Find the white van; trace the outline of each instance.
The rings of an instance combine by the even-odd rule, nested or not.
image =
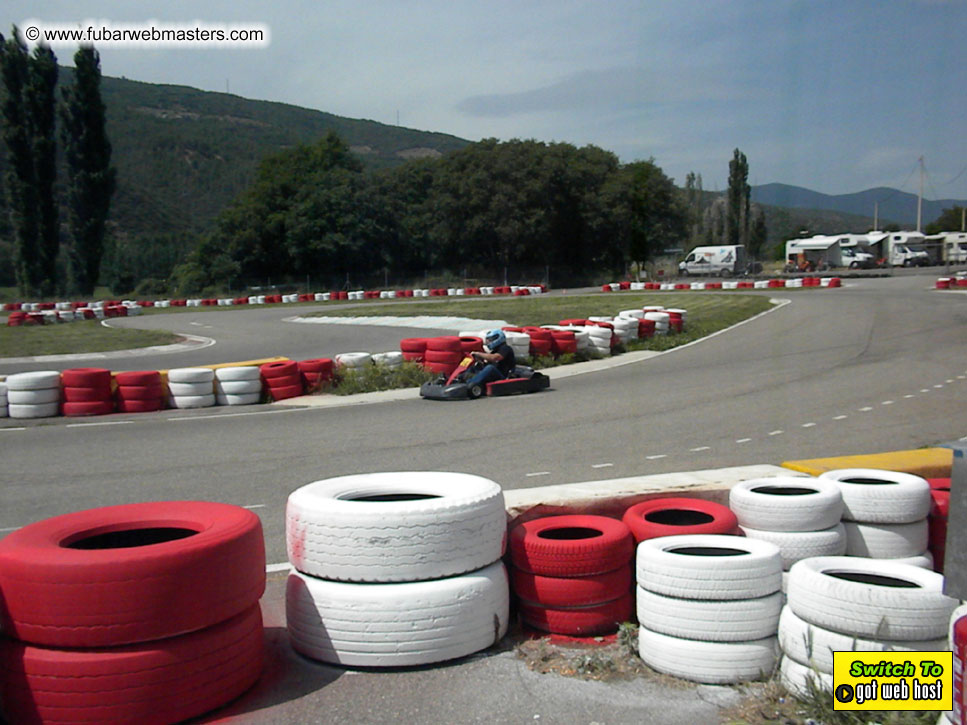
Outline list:
[[[967,262],[967,233],[961,232],[947,232],[942,234],[943,238],[942,254],[944,262],[952,264],[961,264]]]
[[[694,275],[712,275],[726,277],[744,273],[746,269],[746,257],[744,245],[725,245],[721,246],[702,246],[692,249],[683,261],[679,265],[679,274],[683,276]]]

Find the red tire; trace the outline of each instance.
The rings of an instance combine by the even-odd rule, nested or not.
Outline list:
[[[113,399],[108,400],[80,402],[66,402],[62,403],[61,408],[62,415],[69,417],[77,417],[99,415],[106,415],[115,412],[115,407]]]
[[[64,386],[61,391],[61,397],[63,401],[70,403],[76,403],[108,401],[112,399],[112,393],[110,387],[80,387]]]
[[[428,363],[435,363],[446,364],[455,366],[463,360],[464,354],[459,350],[439,350],[427,348],[424,359]]]
[[[35,644],[58,647],[107,647],[166,638],[206,628],[235,615],[257,603],[265,584],[265,558],[262,528],[257,515],[245,509],[221,503],[177,501],[120,505],[62,515],[25,526],[0,540],[0,589],[3,593],[0,620],[4,634]]]
[[[951,477],[940,478],[930,478],[926,479],[932,491],[933,490],[944,490],[949,492],[951,483]]]
[[[572,607],[596,605],[615,600],[630,592],[633,584],[632,566],[625,565],[613,571],[585,577],[546,577],[522,571],[512,566],[508,569],[512,593],[521,600],[527,603],[546,607]]]
[[[272,400],[277,401],[302,396],[304,392],[301,382],[299,384],[293,385],[273,387],[268,387],[268,393]]]
[[[263,629],[260,608],[256,604],[225,621],[199,631],[156,642],[101,649],[49,649],[6,639],[0,642],[0,696],[8,722],[22,724],[62,722],[165,724],[185,721],[227,704],[250,688],[258,680],[264,665]]]
[[[131,371],[129,372],[120,372],[115,374],[115,381],[118,386],[133,386],[162,385],[161,373],[157,371]]]
[[[128,413],[154,412],[164,409],[164,400],[161,397],[153,399],[130,399],[132,400],[119,399],[116,406],[118,412]]]
[[[400,350],[405,353],[418,353],[422,358],[422,356],[426,349],[428,340],[427,338],[405,338],[400,341]]]
[[[532,338],[530,341],[529,351],[532,356],[548,356],[552,354],[553,350],[553,340],[537,339]]]
[[[563,515],[537,519],[515,526],[510,533],[509,550],[512,564],[523,571],[551,577],[581,577],[612,571],[630,562],[634,552],[634,540],[627,526],[618,520],[600,516],[586,515]]]
[[[440,337],[428,338],[426,349],[427,353],[434,351],[446,351],[459,353],[463,350],[460,338],[456,336],[438,336]]]
[[[118,400],[134,401],[135,400],[146,400],[163,399],[166,394],[166,389],[160,382],[153,385],[129,385],[119,386],[117,390],[117,396]]]
[[[279,361],[262,364],[260,367],[260,374],[267,381],[275,378],[292,377],[298,378],[299,372],[297,363],[293,361]]]
[[[300,372],[304,374],[309,373],[314,373],[322,376],[325,378],[332,378],[334,364],[332,359],[324,358],[322,359],[310,359],[297,362],[297,366]]]
[[[587,637],[614,633],[620,624],[632,619],[634,607],[634,597],[630,591],[616,600],[588,607],[564,608],[556,608],[542,607],[521,602],[518,607],[520,618],[526,624],[536,629],[556,634]]]
[[[465,355],[471,352],[476,351],[482,352],[484,348],[482,339],[478,337],[470,336],[459,337],[461,344],[461,352]]]
[[[110,390],[111,382],[111,373],[109,370],[100,368],[77,368],[65,370],[61,373],[61,384],[66,387],[106,388]]]
[[[404,361],[419,363],[424,362],[424,353],[409,352],[403,351],[402,353]]]
[[[737,517],[727,506],[702,499],[670,497],[654,499],[637,504],[627,509],[622,519],[632,532],[637,542],[662,536],[686,534],[733,534],[739,531]]]
[[[950,492],[940,489],[931,489],[931,508],[929,518],[947,519],[949,514]]]

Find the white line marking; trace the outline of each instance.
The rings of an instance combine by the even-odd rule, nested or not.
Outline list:
[[[668,456],[665,454],[660,454],[656,455],[646,456],[646,460],[654,460],[666,458]]]
[[[291,570],[291,564],[286,562],[284,563],[271,564],[266,566],[266,572],[271,573]]]
[[[11,427],[9,428],[0,428],[0,432],[15,431],[23,431],[27,429],[24,427]]]
[[[592,464],[591,467],[595,469],[597,469],[611,467],[615,464],[612,463],[601,463],[597,464]]]
[[[246,505],[241,508],[250,509],[264,508],[267,506],[264,504],[256,504],[252,505]]]
[[[768,433],[769,436],[775,436],[783,434],[785,432],[782,430],[775,430]]]
[[[541,476],[550,475],[550,471],[542,471],[538,472],[533,472],[525,474],[526,477],[534,477]]]
[[[809,423],[805,423],[800,427],[804,428],[808,428],[815,427],[817,423],[811,422],[807,422]]]
[[[121,425],[133,423],[131,420],[123,420],[121,421],[106,421],[102,422],[80,423],[67,424],[66,428],[87,427],[106,426]]]
[[[832,419],[835,420],[843,420],[848,418],[848,415],[842,414],[844,415],[838,415],[833,417]]]
[[[10,528],[0,528],[0,533],[3,533],[15,531],[19,529],[21,527],[12,527]]]
[[[700,452],[710,450],[712,449],[708,446],[701,446],[694,448],[690,449],[691,452]]]
[[[873,410],[873,408],[869,406],[865,406],[865,407],[858,409],[861,412],[868,412]]]
[[[955,381],[952,379],[948,379],[944,382],[947,384],[953,383]]]
[[[885,405],[883,406],[890,405],[891,405],[895,402],[892,400],[885,400],[887,401],[882,401],[881,405]]]
[[[911,394],[907,394],[903,396],[906,399],[910,399],[915,397],[915,395]]]
[[[936,384],[932,387],[939,389],[943,387],[943,384]]]
[[[736,439],[735,443],[740,444],[744,443],[749,442],[753,439],[750,438],[744,438],[740,439]]]
[[[919,390],[920,393],[926,393],[930,392],[930,390],[926,388]]]
[[[962,380],[967,379],[967,376],[963,375],[959,375],[958,374],[957,379]]]
[[[292,408],[271,410],[265,411],[238,413],[227,413],[214,415],[192,416],[167,418],[166,421],[177,422],[188,421],[217,419],[234,417],[253,416],[274,414],[287,413],[309,410],[311,408],[296,408]]]

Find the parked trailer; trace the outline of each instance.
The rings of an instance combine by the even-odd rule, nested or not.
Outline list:
[[[924,248],[927,243],[926,237],[922,233],[909,231],[901,231],[897,232],[872,232],[867,235],[876,254],[886,264],[890,266],[902,266],[906,267],[925,266],[930,263],[930,257]]]
[[[824,235],[817,235],[812,237],[790,240],[786,242],[786,271],[795,272],[809,272],[843,266],[842,250],[838,238]]]
[[[927,237],[928,242],[932,242],[940,247],[940,262],[948,264],[962,264],[967,263],[967,232],[941,232],[935,235],[931,235]]]

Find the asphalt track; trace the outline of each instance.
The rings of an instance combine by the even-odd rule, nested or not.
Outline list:
[[[391,470],[445,470],[484,474],[509,489],[668,472],[913,448],[959,439],[967,433],[967,294],[932,290],[934,275],[849,280],[841,289],[771,290],[790,303],[710,339],[640,362],[588,374],[552,378],[552,390],[537,395],[459,403],[436,403],[417,399],[340,407],[257,406],[247,410],[170,411],[154,414],[29,422],[0,419],[0,456],[4,495],[0,515],[0,534],[56,514],[115,503],[186,498],[222,501],[250,507],[263,518],[269,562],[284,562],[283,512],[288,493],[307,482],[336,475]],[[549,685],[546,678],[532,678],[507,654],[435,669],[362,676],[299,661],[297,680],[260,686],[260,695],[237,713],[246,722],[386,721],[399,715],[414,722],[710,722],[706,699],[695,690],[671,711],[638,691],[598,691],[589,685]],[[216,339],[217,345],[153,357],[0,364],[0,373],[97,365],[119,370],[165,368],[281,355],[301,359],[357,350],[390,351],[413,330],[282,323],[298,306],[206,311],[126,319],[123,324],[158,327]],[[272,656],[289,660],[294,657],[280,644]],[[487,670],[487,680],[473,684],[479,668]]]

